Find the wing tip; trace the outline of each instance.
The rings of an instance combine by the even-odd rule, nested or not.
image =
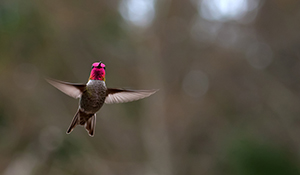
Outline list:
[[[161,89],[152,89],[150,90],[140,90],[142,91],[150,93],[149,94],[147,97],[154,94],[155,93]]]
[[[73,83],[66,82],[50,78],[46,77],[48,78],[45,78],[46,81],[53,86],[64,93],[74,98],[78,99],[85,90],[86,88],[86,86],[85,84]]]
[[[47,77],[44,77],[45,80],[50,84],[54,86],[58,83],[64,83],[62,81],[51,78]]]
[[[152,89],[151,92],[152,90],[153,94],[160,90],[161,89]]]

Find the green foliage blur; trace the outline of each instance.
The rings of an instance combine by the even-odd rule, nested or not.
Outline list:
[[[228,175],[300,175],[300,143],[300,2],[296,0],[278,0],[274,1],[252,0],[192,0],[188,1],[176,0],[147,0],[85,1],[81,0],[67,1],[49,0],[41,1],[1,0],[0,5],[0,121],[0,175],[37,175],[41,174],[80,175],[84,174],[179,175],[219,174]],[[48,77],[70,82],[87,83],[91,64],[97,61],[101,61],[106,64],[106,86],[111,87],[119,87],[135,89],[161,89],[155,95],[139,101],[125,104],[105,105],[97,114],[97,123],[95,137],[89,137],[84,128],[77,126],[69,136],[65,133],[78,107],[78,102],[62,93],[46,82],[43,78]]]

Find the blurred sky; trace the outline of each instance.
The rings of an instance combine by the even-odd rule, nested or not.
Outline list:
[[[266,175],[299,174],[300,156],[300,119],[300,77],[300,1],[296,0],[160,0],[117,0],[89,1],[77,0],[69,1],[49,0],[41,1],[1,0],[0,5],[0,79],[2,83],[0,87],[0,174],[8,175],[55,174],[79,174],[186,175],[191,174]],[[161,89],[156,94],[140,101],[125,104],[105,105],[97,114],[97,123],[95,137],[89,137],[84,128],[78,127],[69,135],[64,134],[78,106],[78,101],[67,96],[47,83],[43,77],[49,77],[70,82],[85,83],[88,78],[92,62],[101,61],[106,64],[106,83],[108,87],[119,87],[135,89]]]

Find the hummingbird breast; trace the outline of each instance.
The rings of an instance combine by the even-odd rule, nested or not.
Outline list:
[[[106,96],[106,91],[107,89],[104,81],[98,80],[89,80],[86,86],[86,91],[84,91],[80,99],[79,106],[80,109],[86,113],[90,113],[93,114],[97,112],[102,106],[104,103]]]

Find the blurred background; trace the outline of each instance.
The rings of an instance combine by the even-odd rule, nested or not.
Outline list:
[[[300,10],[300,1],[296,0],[106,0],[99,1],[69,0],[47,0],[41,1],[1,0],[0,5],[0,121],[0,175],[37,175],[42,174],[79,175],[83,174],[128,175],[215,175],[281,175],[300,174]],[[78,107],[78,102],[57,90],[44,80],[45,76],[65,81],[81,83],[87,82],[92,63],[100,60],[106,64],[106,83],[108,87],[120,87],[136,89],[161,89],[156,94],[143,100],[125,104],[105,105],[97,114],[97,124],[95,137],[90,137],[82,127],[77,127],[69,136],[65,133]]]

